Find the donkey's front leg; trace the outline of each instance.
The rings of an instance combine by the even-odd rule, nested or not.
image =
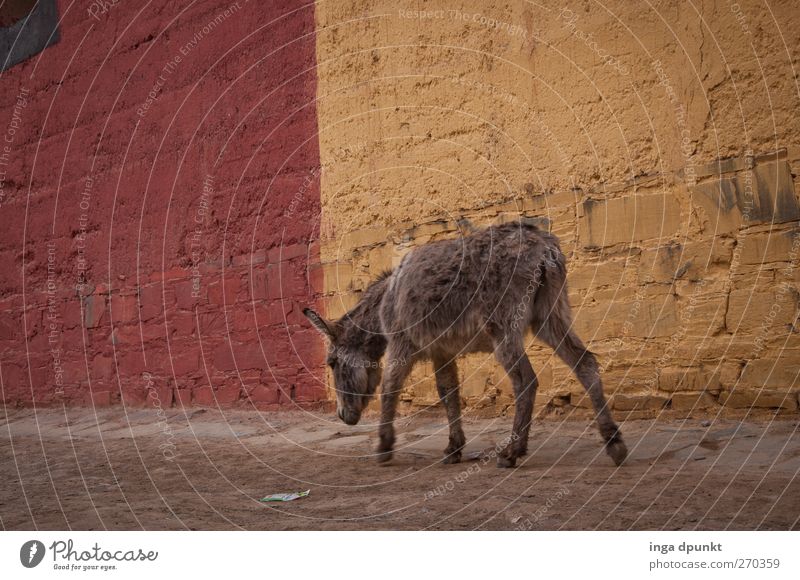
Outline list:
[[[377,461],[381,463],[389,461],[392,457],[392,453],[395,437],[393,423],[396,413],[399,397],[403,384],[411,369],[412,364],[407,358],[410,351],[398,336],[390,341],[386,356],[386,367],[382,384],[381,401],[381,422],[379,428],[379,441]]]
[[[526,454],[535,394],[538,387],[538,380],[522,345],[521,336],[510,340],[505,340],[495,346],[495,355],[498,361],[504,368],[512,381],[515,397],[515,414],[510,442],[499,452],[497,459],[497,467],[514,467],[518,457]]]
[[[446,409],[449,426],[449,443],[444,452],[443,463],[448,464],[460,462],[465,441],[465,437],[461,425],[461,417],[458,375],[455,359],[445,356],[433,356],[433,362],[437,389],[441,400]]]

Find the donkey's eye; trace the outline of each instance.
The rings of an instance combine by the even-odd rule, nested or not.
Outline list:
[[[332,369],[334,369],[336,366],[337,361],[334,359],[328,361],[328,366]]]

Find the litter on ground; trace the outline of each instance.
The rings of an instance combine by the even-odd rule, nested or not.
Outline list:
[[[264,497],[259,500],[261,502],[286,502],[295,500],[309,495],[310,489],[305,491],[296,492],[288,493],[281,493],[269,495]]]

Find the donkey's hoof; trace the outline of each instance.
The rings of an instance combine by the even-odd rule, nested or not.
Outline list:
[[[606,444],[606,451],[617,466],[620,466],[626,458],[628,453],[627,449],[622,439],[615,439]]]
[[[442,460],[442,464],[454,464],[461,463],[462,455],[461,451],[448,453],[449,452],[445,451],[445,455]]]
[[[377,463],[381,464],[385,464],[389,462],[393,457],[393,451],[389,450],[390,451],[384,451],[378,452],[376,457]]]
[[[498,454],[497,461],[497,467],[502,468],[511,468],[515,467],[516,461],[516,457],[506,457]]]

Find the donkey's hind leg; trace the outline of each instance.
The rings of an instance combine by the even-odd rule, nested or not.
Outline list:
[[[507,333],[499,340],[495,339],[495,356],[508,375],[512,382],[515,396],[515,412],[511,440],[499,453],[497,459],[497,467],[515,467],[517,458],[526,454],[528,440],[532,417],[533,405],[538,384],[538,380],[525,351],[521,333]]]
[[[606,451],[617,465],[621,464],[627,456],[627,449],[605,399],[597,362],[595,357],[585,346],[572,329],[572,316],[568,299],[565,258],[558,248],[554,248],[545,264],[543,282],[537,292],[531,324],[531,328],[535,335],[554,349],[556,353],[574,372],[589,396],[596,414],[600,432],[606,444]]]
[[[597,417],[599,430],[606,444],[606,451],[616,465],[621,465],[627,455],[627,449],[624,443],[619,429],[612,416],[604,395],[602,383],[599,372],[599,366],[595,357],[584,345],[578,336],[570,329],[562,333],[553,332],[553,327],[549,325],[543,329],[538,329],[538,337],[553,348],[557,354],[574,372],[589,396]]]
[[[443,464],[460,463],[463,448],[466,442],[461,423],[460,397],[457,366],[454,358],[443,355],[437,355],[433,357],[433,362],[437,389],[441,400],[446,409],[449,426],[449,443],[444,452]]]

